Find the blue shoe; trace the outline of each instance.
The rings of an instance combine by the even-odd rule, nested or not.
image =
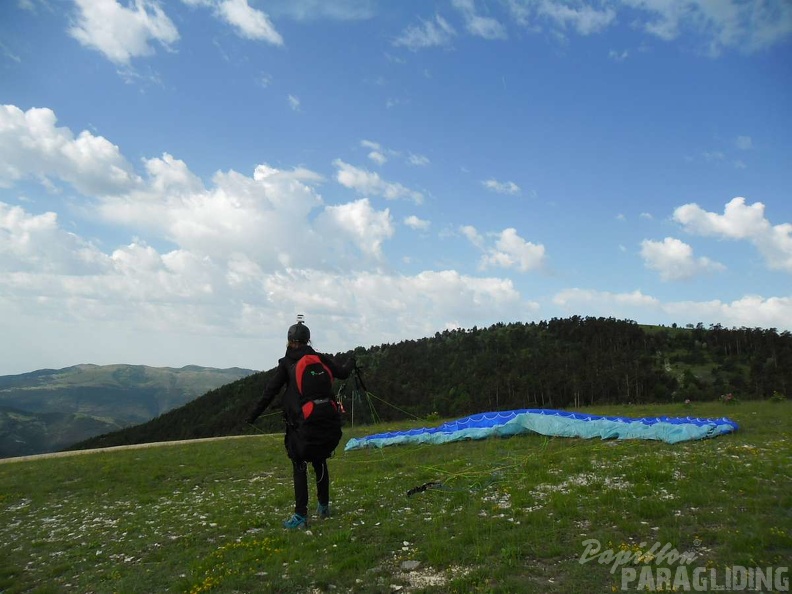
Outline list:
[[[291,518],[283,522],[284,528],[290,529],[307,528],[307,518],[299,514],[295,513]]]
[[[325,519],[330,518],[331,514],[329,504],[325,505],[319,503],[317,509],[317,514],[320,518]]]

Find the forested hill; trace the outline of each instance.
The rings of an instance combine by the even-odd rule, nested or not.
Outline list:
[[[23,456],[56,451],[76,442],[101,434],[136,425],[181,406],[213,389],[252,374],[253,370],[236,368],[220,369],[190,365],[180,368],[154,367],[124,364],[103,365],[83,364],[59,369],[43,369],[23,374],[0,376],[0,458]]]
[[[354,356],[362,369],[366,386],[377,398],[355,402],[355,423],[428,416],[434,412],[441,417],[460,416],[476,412],[520,408],[573,408],[591,404],[702,401],[730,395],[735,400],[788,396],[792,388],[792,334],[771,329],[728,329],[720,326],[672,327],[641,326],[632,321],[589,317],[574,317],[533,323],[497,324],[485,329],[445,331],[430,338],[383,345],[337,354],[339,358]],[[76,444],[74,449],[280,430],[282,421],[278,412],[263,416],[253,428],[244,422],[273,370],[258,373],[212,391],[181,407],[143,424]],[[350,399],[344,405],[350,410]]]

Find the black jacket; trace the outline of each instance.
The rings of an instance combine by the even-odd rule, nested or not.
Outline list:
[[[331,371],[334,378],[343,379],[348,378],[354,368],[355,362],[352,358],[343,366],[337,364],[334,359],[324,354],[315,352],[311,346],[306,345],[296,348],[287,348],[285,356],[278,361],[278,366],[274,376],[269,381],[264,389],[262,397],[249,417],[248,422],[252,424],[270,404],[285,384],[286,390],[282,399],[282,407],[286,424],[293,425],[299,417],[301,407],[299,394],[296,387],[292,385],[290,370],[305,355],[316,354]]]

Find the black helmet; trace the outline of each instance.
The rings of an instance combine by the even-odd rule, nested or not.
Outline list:
[[[310,329],[301,321],[289,327],[287,338],[289,342],[296,342],[307,343],[310,339]]]

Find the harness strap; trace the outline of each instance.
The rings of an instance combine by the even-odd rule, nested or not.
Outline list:
[[[304,419],[309,418],[313,411],[315,405],[327,403],[331,403],[334,408],[338,411],[338,406],[336,402],[331,398],[322,398],[320,399],[311,400],[302,405],[302,410]]]

